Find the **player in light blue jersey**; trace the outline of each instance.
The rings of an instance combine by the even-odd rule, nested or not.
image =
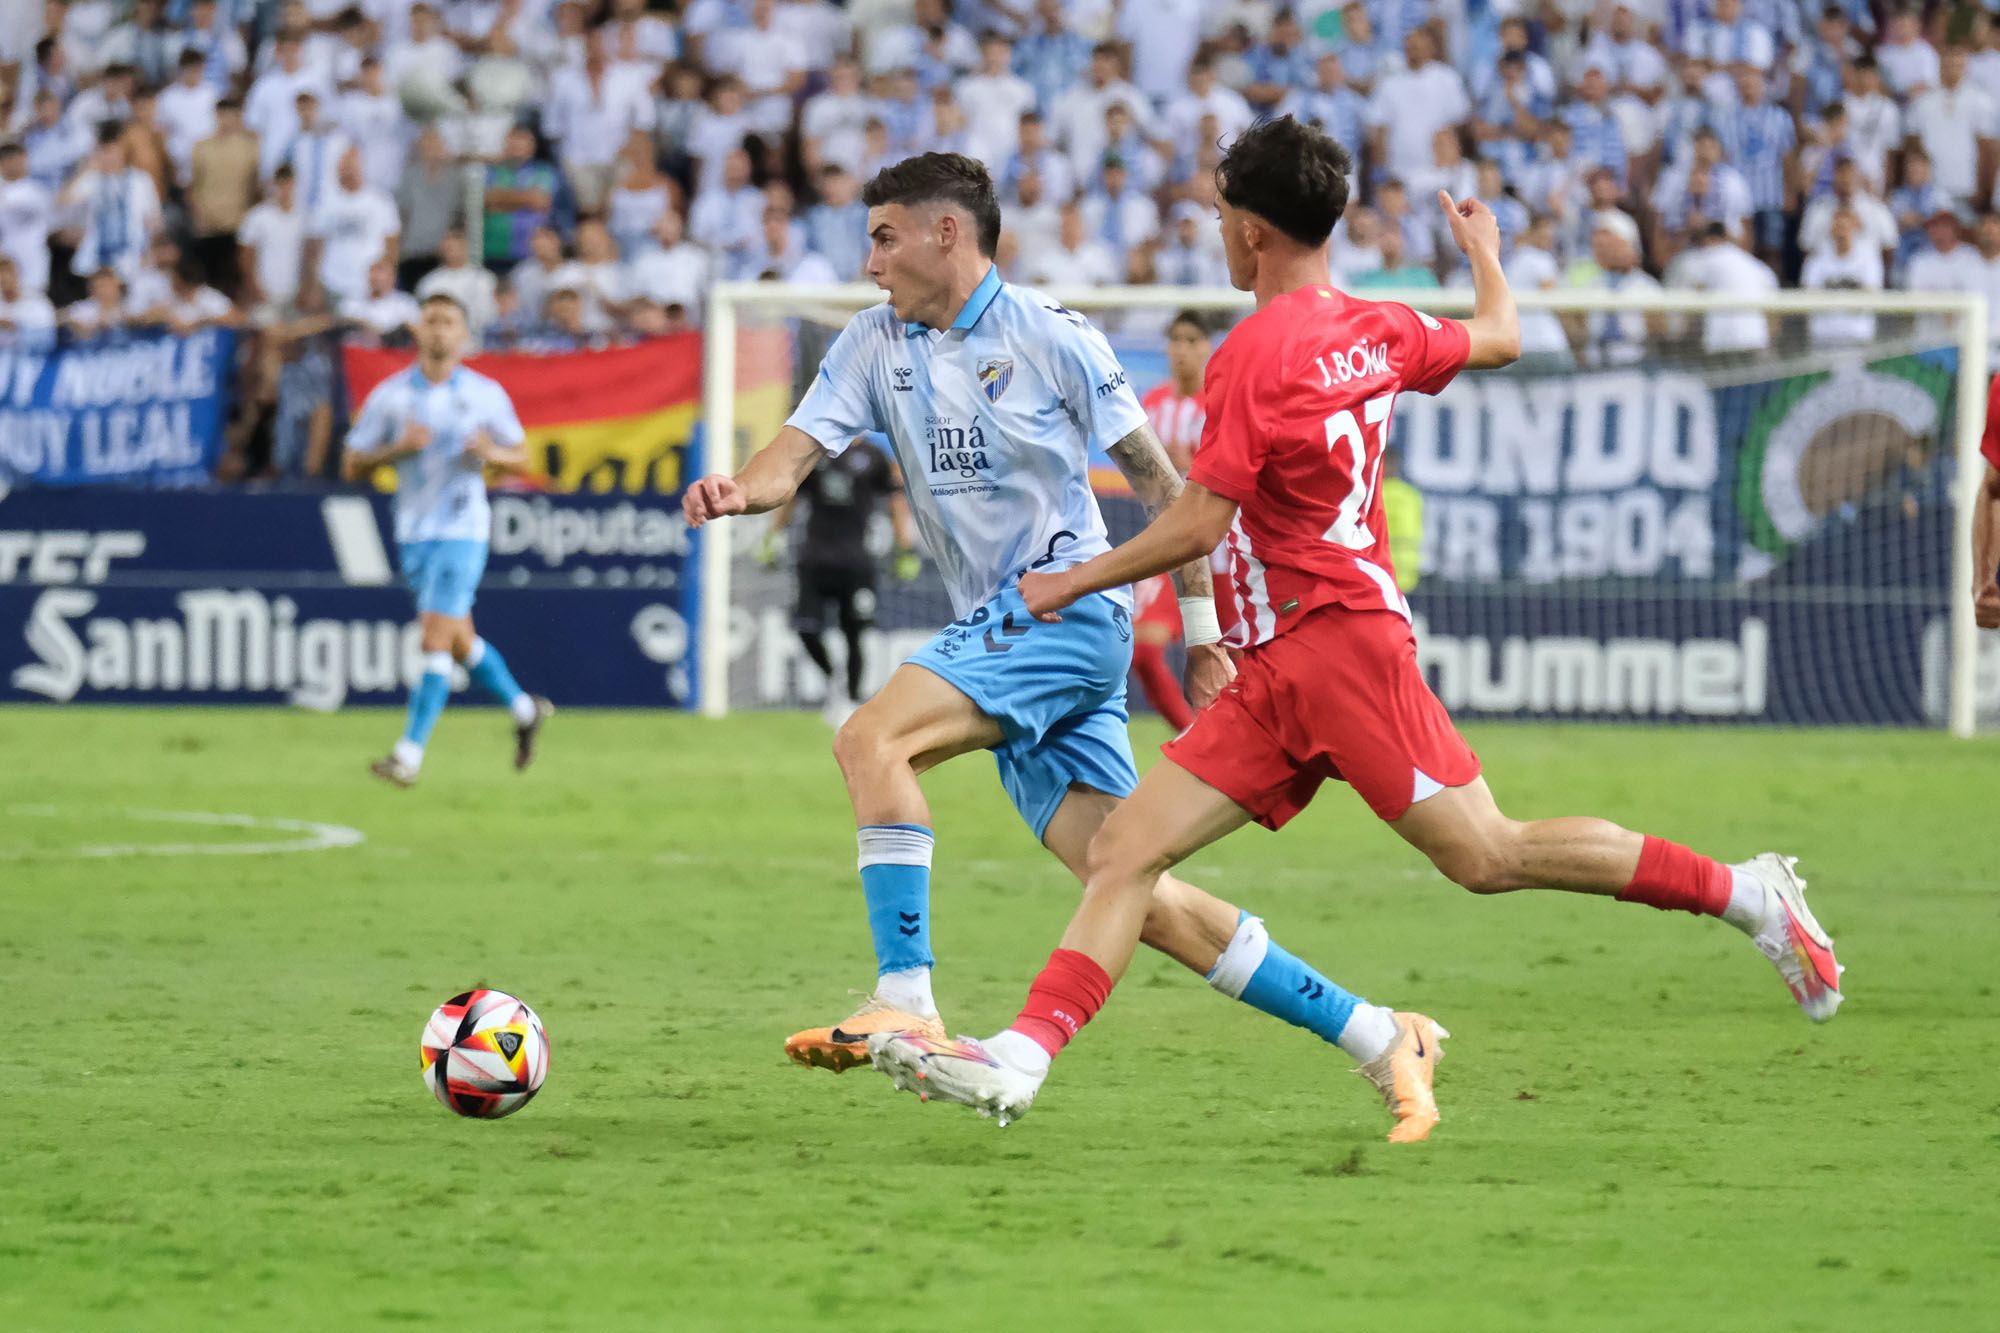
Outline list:
[[[1056,625],[1038,622],[1024,610],[1015,583],[1027,569],[1065,569],[1109,548],[1086,472],[1090,444],[1103,444],[1152,512],[1176,498],[1182,484],[1103,337],[1083,319],[1038,292],[1004,283],[992,263],[1001,217],[985,168],[958,154],[925,154],[880,172],[865,190],[871,241],[867,272],[890,300],[854,317],[825,357],[812,387],[780,433],[735,476],[711,475],[690,486],[684,504],[689,524],[778,508],[816,466],[868,430],[887,433],[901,468],[912,512],[960,614],[842,726],[834,746],[857,819],[859,864],[879,975],[867,1004],[834,1026],[797,1032],[785,1045],[794,1061],[838,1071],[869,1060],[868,1034],[910,1029],[944,1036],[931,988],[929,881],[934,839],[919,774],[961,753],[992,750],[1004,788],[1033,833],[1081,880],[1091,836],[1137,783],[1123,700],[1132,640],[1128,591],[1117,589],[1079,600]],[[1375,1058],[1396,1035],[1391,1010],[1362,1003],[1270,940],[1260,921],[1171,876],[1160,878],[1144,940],[1206,977],[1218,990],[1313,1031],[1363,1061]],[[1197,708],[1212,700],[1233,674],[1217,626],[1205,556],[1176,574],[1189,635],[1189,696]]]
[[[508,708],[515,726],[515,768],[523,769],[532,761],[537,734],[553,706],[519,687],[498,650],[477,636],[470,613],[486,562],[491,522],[486,490],[486,470],[516,474],[525,468],[524,432],[510,399],[498,383],[460,364],[468,333],[464,308],[450,295],[432,295],[423,303],[417,331],[417,364],[375,386],[347,437],[342,472],[357,481],[385,463],[396,468],[395,531],[401,569],[417,601],[425,669],[409,700],[406,730],[388,756],[371,764],[373,774],[404,788],[417,781],[428,739],[449,698],[453,662],[464,665],[472,681]]]

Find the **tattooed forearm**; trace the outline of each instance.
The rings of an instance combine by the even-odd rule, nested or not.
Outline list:
[[[1157,519],[1181,494],[1184,482],[1150,425],[1142,425],[1108,448],[1109,454],[1146,510],[1149,520]],[[1212,579],[1205,554],[1174,571],[1173,575],[1178,597],[1207,597],[1212,595]]]

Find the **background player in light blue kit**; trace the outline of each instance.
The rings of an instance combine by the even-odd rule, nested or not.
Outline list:
[[[447,701],[454,661],[465,666],[473,682],[508,708],[516,729],[515,768],[531,763],[538,730],[553,710],[548,700],[527,694],[516,682],[499,651],[476,634],[470,612],[487,559],[491,522],[486,490],[486,470],[517,474],[525,468],[524,431],[502,386],[460,364],[467,337],[466,312],[454,298],[434,294],[423,303],[417,334],[419,357],[414,366],[382,382],[371,392],[349,434],[343,462],[344,475],[357,481],[385,462],[396,467],[395,531],[402,574],[415,596],[421,624],[424,673],[410,696],[405,733],[388,756],[370,764],[373,774],[405,788],[417,780],[428,739]]]
[[[867,1034],[909,1028],[944,1035],[931,990],[929,883],[934,837],[918,774],[958,754],[991,749],[1008,795],[1037,838],[1082,880],[1090,837],[1137,783],[1123,700],[1132,640],[1129,590],[1111,589],[1076,603],[1057,625],[1038,622],[1024,610],[1015,583],[1028,568],[1064,569],[1110,548],[1088,480],[1088,447],[1101,443],[1154,513],[1178,495],[1182,482],[1103,337],[1083,319],[1038,292],[1003,283],[992,261],[1001,219],[986,169],[960,154],[924,154],[882,171],[869,183],[870,275],[890,300],[855,316],[823,360],[813,386],[780,433],[735,476],[713,475],[691,485],[683,503],[689,522],[777,508],[817,465],[869,430],[888,434],[913,511],[959,615],[841,727],[834,747],[857,818],[859,865],[879,967],[876,989],[859,1011],[834,1025],[796,1032],[785,1045],[795,1062],[838,1070],[869,1060]],[[1362,1060],[1374,1059],[1396,1032],[1390,1010],[1360,1002],[1270,940],[1260,921],[1170,876],[1160,879],[1144,938],[1231,996],[1310,1030]],[[1229,681],[1205,555],[1176,573],[1189,645],[1189,697],[1199,709]]]

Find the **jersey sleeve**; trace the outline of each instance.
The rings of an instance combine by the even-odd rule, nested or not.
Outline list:
[[[1255,493],[1258,474],[1272,446],[1267,415],[1260,400],[1257,369],[1269,363],[1265,347],[1246,348],[1234,334],[1211,357],[1206,371],[1203,396],[1207,411],[1201,439],[1187,479],[1242,505]]]
[[[379,449],[389,443],[395,433],[395,427],[390,380],[377,385],[366,398],[361,410],[351,425],[346,438],[346,448],[351,451]]]
[[[810,436],[830,458],[842,455],[857,435],[880,429],[872,385],[869,380],[869,359],[865,345],[864,319],[850,320],[823,357],[812,384],[785,424]]]
[[[1982,439],[1982,453],[1989,465],[2000,470],[2000,375],[1995,375],[1989,389],[1989,399],[1985,430]]]
[[[1382,308],[1394,327],[1407,354],[1404,358],[1403,384],[1410,390],[1432,395],[1442,390],[1466,365],[1470,350],[1470,336],[1463,323],[1452,319],[1438,319],[1398,303],[1384,303]]]
[[[1053,370],[1056,384],[1071,414],[1090,439],[1107,448],[1147,424],[1147,416],[1130,386],[1129,379],[1102,333],[1078,316],[1063,312],[1052,316],[1055,326]]]

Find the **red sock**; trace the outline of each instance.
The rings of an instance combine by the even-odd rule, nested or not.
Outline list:
[[[1149,701],[1158,713],[1178,732],[1186,729],[1193,720],[1192,712],[1166,660],[1164,646],[1157,644],[1140,643],[1135,645],[1133,653],[1133,668]]]
[[[1114,983],[1096,961],[1081,951],[1057,948],[1030,987],[1025,1006],[1010,1027],[1040,1044],[1051,1056],[1057,1055],[1105,1003]]]
[[[1662,910],[1679,910],[1719,917],[1729,903],[1733,876],[1726,865],[1680,845],[1657,837],[1646,836],[1632,881],[1616,896],[1621,901],[1641,903]]]

